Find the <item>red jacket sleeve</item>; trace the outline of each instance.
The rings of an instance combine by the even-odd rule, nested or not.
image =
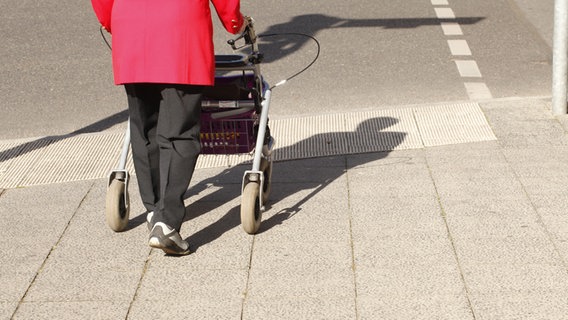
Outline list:
[[[111,17],[114,0],[91,0],[92,6],[99,21],[104,28],[109,32],[111,32]]]
[[[223,25],[226,30],[231,33],[235,34],[239,31],[242,26],[244,22],[244,18],[240,10],[240,0],[211,0]]]

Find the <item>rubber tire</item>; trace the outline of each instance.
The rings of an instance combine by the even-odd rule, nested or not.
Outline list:
[[[272,176],[272,170],[273,162],[268,160],[264,158],[261,159],[260,168],[264,177],[262,202],[264,204],[268,202],[271,190]]]
[[[106,195],[106,205],[105,210],[106,222],[111,229],[116,232],[121,232],[127,227],[129,219],[129,202],[127,194],[125,195],[126,189],[125,182],[114,178],[108,188]]]
[[[241,217],[241,224],[245,232],[249,234],[255,234],[260,227],[261,222],[262,218],[262,213],[260,209],[259,200],[259,192],[260,190],[259,183],[255,182],[250,182],[245,185],[245,187],[241,196],[241,209],[240,213]]]

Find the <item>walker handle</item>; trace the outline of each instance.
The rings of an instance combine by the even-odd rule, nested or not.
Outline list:
[[[244,18],[244,22],[246,25],[245,29],[242,34],[240,34],[237,38],[228,40],[227,43],[230,45],[233,50],[238,50],[242,48],[247,45],[250,45],[256,43],[257,37],[254,28],[253,24],[254,20],[250,17],[246,16]],[[237,46],[236,42],[244,38],[245,40],[245,45],[241,46]]]

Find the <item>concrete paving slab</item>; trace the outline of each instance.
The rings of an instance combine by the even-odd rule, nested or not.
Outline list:
[[[128,309],[128,305],[121,301],[50,301],[46,302],[23,302],[13,319],[43,319],[47,318],[54,319],[122,319],[126,318]]]
[[[321,241],[317,242],[305,241],[299,241],[291,243],[276,242],[258,236],[255,240],[253,254],[251,262],[251,276],[262,276],[263,271],[266,271],[266,275],[270,275],[272,270],[281,269],[285,269],[291,272],[307,272],[305,273],[317,272],[340,271],[351,270],[353,263],[351,244],[349,241]],[[299,286],[305,285],[300,283]]]
[[[550,319],[563,319],[568,311],[568,299],[564,292],[546,291],[548,292],[541,292],[519,293],[514,292],[477,295],[472,295],[471,300],[474,307],[476,318],[481,319],[500,319],[509,320],[522,318],[539,320]]]
[[[227,204],[215,203],[215,208],[208,212],[204,213],[197,218],[185,222],[182,226],[180,233],[190,244],[190,248],[193,252],[189,257],[184,257],[188,262],[188,268],[195,269],[243,269],[248,268],[253,237],[245,233],[240,226],[240,212],[238,207],[234,202]],[[164,257],[164,253],[160,250],[153,250],[152,256]]]
[[[274,252],[268,256],[255,253],[251,266],[246,305],[251,306],[258,304],[263,305],[262,301],[269,301],[273,304],[278,299],[297,301],[292,305],[308,315],[312,311],[317,317],[319,313],[312,309],[316,306],[310,305],[310,300],[317,299],[326,299],[332,301],[347,301],[340,304],[325,311],[328,315],[339,314],[345,314],[345,308],[354,304],[355,296],[354,278],[350,253],[350,244],[346,242],[312,242],[296,243],[296,245],[280,245],[272,242],[264,244],[258,253],[266,253],[273,248]],[[292,310],[291,305],[286,308]],[[304,301],[300,305],[299,301]]]
[[[274,296],[267,296],[244,305],[242,319],[281,319],[285,320],[306,319],[330,320],[353,319],[357,319],[357,313],[355,305],[355,299],[352,297],[338,296],[340,297],[321,295],[319,296]]]
[[[464,320],[475,319],[467,300],[463,294],[457,295],[445,295],[441,294],[421,295],[415,295],[411,293],[403,295],[394,295],[390,293],[386,293],[380,296],[358,296],[358,309],[360,319],[386,319],[390,320],[409,319],[462,319]]]
[[[419,164],[423,164],[424,162],[422,154],[424,149],[415,149],[413,150],[401,150],[386,152],[365,153],[349,155],[347,158],[347,168],[352,169],[371,167],[388,172],[392,166],[396,166],[398,170],[407,167],[412,168],[412,165]]]
[[[318,158],[311,161],[301,160],[302,161],[279,162],[274,163],[273,168],[273,182],[288,183],[301,183],[318,182],[320,183],[334,180],[343,175],[345,171],[345,157],[335,157],[332,159],[327,159],[327,157]]]
[[[153,319],[166,317],[177,319],[234,319],[239,318],[246,289],[248,273],[248,269],[232,269],[216,270],[214,265],[209,270],[205,269],[195,270],[190,260],[185,257],[179,259],[164,257],[160,255],[153,255],[148,262],[146,271],[142,279],[136,298],[129,313],[130,317],[136,319]]]
[[[501,265],[505,268],[518,265],[530,264],[563,265],[558,252],[547,238],[527,237],[504,237],[484,238],[473,235],[461,237],[455,233],[452,233],[457,255],[464,265],[473,264],[490,264]]]
[[[540,147],[551,146],[558,147],[567,145],[568,141],[565,134],[565,131],[560,122],[552,115],[550,106],[548,101],[543,101],[527,99],[525,100],[517,100],[501,101],[490,103],[482,103],[481,106],[485,113],[502,147],[506,149],[513,148]]]
[[[58,244],[49,255],[25,297],[23,302],[50,302],[121,301],[125,313],[134,296],[137,284],[143,271],[146,258],[150,250],[145,242],[146,236],[145,228],[139,228],[121,233],[114,233],[106,224],[104,217],[104,196],[106,189],[106,181],[98,180],[93,184],[61,238]]]
[[[435,266],[421,265],[401,266],[393,268],[378,268],[358,267],[356,273],[358,296],[370,296],[381,297],[387,295],[416,297],[434,295],[448,295],[452,296],[465,294],[465,290],[458,267],[455,263],[448,265],[436,264]]]
[[[483,154],[477,154],[474,152],[469,152],[470,158],[463,158],[462,152],[458,147],[458,152],[452,147],[440,147],[437,151],[444,153],[444,160],[440,160],[437,153],[435,154],[431,151],[427,151],[427,156],[429,163],[429,167],[436,185],[437,191],[440,196],[442,203],[456,199],[475,201],[479,201],[488,198],[500,201],[523,198],[524,192],[522,184],[518,181],[514,171],[509,166],[504,156],[498,150],[490,150]],[[452,156],[456,159],[463,159],[462,161],[452,160]],[[469,169],[461,170],[462,165]],[[485,166],[489,169],[485,172]],[[452,175],[447,173],[452,171]],[[497,172],[494,176],[491,174]]]
[[[387,169],[367,167],[369,168],[355,170],[349,174],[349,187],[356,191],[351,194],[354,203],[365,204],[358,201],[363,198],[368,199],[377,199],[395,197],[403,198],[412,197],[423,197],[432,196],[434,192],[430,176],[425,165],[411,165],[391,166]]]
[[[351,170],[355,170],[361,168],[373,168],[377,170],[390,171],[390,166],[395,166],[399,169],[403,170],[407,166],[411,167],[417,163],[423,162],[423,158],[421,155],[422,150],[405,150],[407,151],[387,152],[368,153],[351,155],[347,158],[346,166]]]
[[[466,178],[444,183],[446,184],[436,183],[438,192],[443,202],[447,199],[468,199],[474,202],[480,198],[489,198],[497,201],[500,199],[516,199],[524,196],[522,185],[513,177],[489,179],[491,178],[479,179],[470,177],[469,179]]]
[[[447,216],[453,216],[457,218],[462,216],[467,217],[484,217],[484,216],[497,218],[500,217],[506,218],[510,217],[514,221],[517,219],[529,219],[536,218],[533,206],[528,197],[513,197],[506,199],[496,199],[495,197],[485,196],[474,200],[470,199],[447,198],[443,199],[443,205],[444,211]]]
[[[466,234],[470,234],[482,237],[500,237],[504,238],[511,237],[546,237],[546,232],[542,227],[539,217],[535,216],[518,216],[513,214],[509,215],[490,214],[475,216],[467,216],[462,214],[458,215],[448,214],[447,218],[447,222],[451,232],[462,235]]]
[[[542,223],[543,223],[548,233],[551,234],[554,240],[561,243],[568,242],[568,217],[564,214],[541,214]]]
[[[446,228],[439,207],[432,211],[428,210],[421,212],[418,208],[416,211],[406,208],[402,210],[398,209],[381,213],[374,213],[372,208],[366,211],[359,211],[352,217],[352,230],[354,238],[364,240],[374,239],[374,234],[387,235],[395,235],[408,234],[412,235],[416,234],[421,235],[441,235],[446,234]]]
[[[434,194],[427,196],[416,196],[406,197],[404,202],[398,197],[385,197],[375,198],[368,200],[367,205],[363,204],[358,205],[352,201],[351,207],[355,210],[352,210],[353,221],[363,224],[376,222],[387,221],[391,219],[396,221],[403,220],[413,225],[419,226],[423,223],[427,224],[441,217],[441,209],[437,198]]]
[[[565,264],[568,260],[568,240],[562,239],[558,239],[556,243],[556,246],[559,253]]]
[[[291,241],[320,241],[337,240],[339,236],[349,238],[349,217],[348,200],[345,193],[347,189],[344,176],[332,182],[319,184],[311,184],[300,183],[296,184],[286,183],[274,183],[273,190],[267,209],[263,214],[263,222],[261,226],[259,237],[270,239],[274,241],[284,240]]]
[[[536,209],[539,213],[544,214],[561,215],[568,211],[568,196],[561,191],[563,187],[557,187],[551,186],[548,190],[544,191],[534,192],[534,191],[529,195],[532,203]]]
[[[308,214],[303,214],[310,211],[310,207],[305,207],[298,213],[291,216],[284,212],[281,212],[273,216],[267,216],[263,222],[257,237],[265,241],[276,242],[288,242],[292,243],[301,242],[320,242],[344,240],[346,241],[350,238],[349,221],[346,216],[345,219],[323,219],[316,217],[312,217]]]
[[[498,144],[494,142],[482,142],[474,144],[441,146],[436,148],[428,148],[423,151],[429,165],[443,165],[454,166],[459,169],[463,168],[466,173],[470,170],[478,169],[482,166],[490,168],[502,168],[507,164],[506,159],[503,155]],[[461,172],[462,170],[457,171]]]
[[[358,240],[355,233],[353,242],[354,252],[354,259],[357,270],[361,268],[391,269],[400,268],[435,268],[438,266],[448,266],[456,263],[455,253],[447,236],[418,234],[414,235],[407,234],[403,235],[395,235],[389,234],[385,235],[378,233],[373,240]]]
[[[538,147],[533,147],[518,149],[506,149],[503,152],[511,166],[519,177],[523,178],[527,177],[536,178],[542,178],[543,182],[547,181],[551,178],[568,176],[568,165],[565,160],[568,155],[568,148],[563,146],[553,147]]]
[[[560,292],[568,290],[568,284],[567,271],[564,266],[558,266],[542,264],[532,264],[513,266],[505,268],[499,265],[471,265],[467,264],[463,266],[464,276],[468,284],[469,292],[473,295],[480,295],[494,293],[531,293],[555,291]]]
[[[502,155],[500,153],[500,146],[498,141],[489,141],[467,144],[440,146],[433,148],[425,148],[424,151],[429,163],[429,162],[444,164],[461,163],[463,162],[466,166],[475,163],[474,159],[478,161],[484,160],[487,166],[499,165],[499,162],[494,160],[502,159]]]
[[[532,136],[520,135],[515,135],[507,136],[500,138],[500,142],[503,148],[512,149],[520,148],[537,147],[561,147],[566,146],[567,143],[565,141],[559,140],[557,135],[536,134]]]
[[[4,213],[0,222],[0,226],[3,230],[3,238],[10,241],[3,241],[0,245],[0,263],[3,267],[0,277],[3,289],[0,295],[0,301],[11,304],[20,301],[34,281],[37,274],[41,269],[46,259],[60,240],[61,236],[92,184],[91,180],[75,184],[64,184],[53,186],[49,188],[42,187],[34,188],[12,189],[4,191],[0,198],[0,212]]]
[[[5,319],[10,319],[17,308],[19,303],[15,301],[13,302],[5,301],[1,301],[0,304],[0,318]]]

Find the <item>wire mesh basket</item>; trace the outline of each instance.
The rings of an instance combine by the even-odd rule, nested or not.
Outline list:
[[[201,129],[200,133],[201,151],[202,154],[228,154],[249,153],[253,151],[256,142],[255,131],[255,127],[257,124],[258,117],[254,109],[251,109],[235,115],[223,116],[223,112],[213,112],[203,111],[201,117]]]

